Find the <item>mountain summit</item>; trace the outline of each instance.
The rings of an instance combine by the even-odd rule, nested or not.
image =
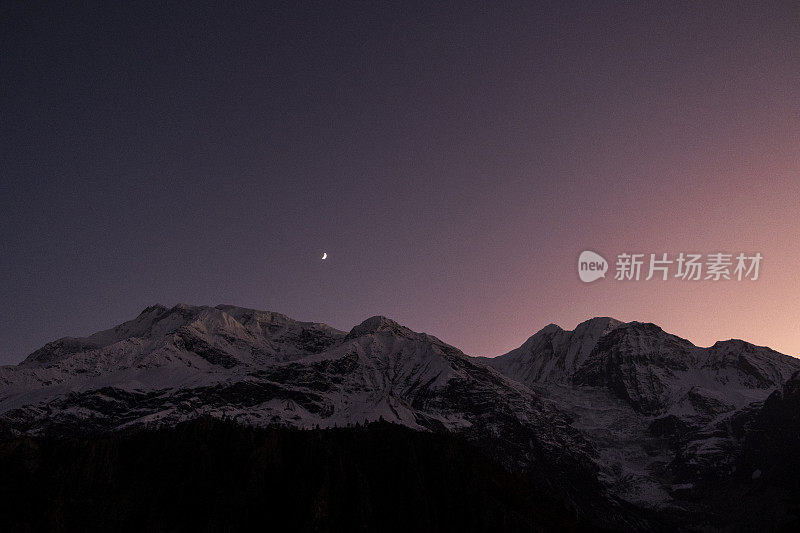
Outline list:
[[[286,425],[299,428],[343,426],[382,419],[422,431],[449,432],[473,442],[514,471],[522,471],[600,525],[636,529],[684,514],[703,488],[733,475],[746,443],[761,443],[747,429],[754,424],[765,425],[762,404],[772,394],[789,395],[790,377],[800,370],[799,360],[734,339],[703,349],[650,323],[626,323],[607,317],[589,319],[570,331],[549,324],[507,354],[492,359],[472,357],[430,335],[416,332],[384,316],[372,316],[345,333],[324,324],[297,321],[279,313],[222,305],[214,307],[179,304],[173,307],[151,305],[130,321],[86,337],[58,339],[37,350],[17,366],[0,367],[0,435],[86,433],[174,424],[204,416],[233,419],[254,426]]]

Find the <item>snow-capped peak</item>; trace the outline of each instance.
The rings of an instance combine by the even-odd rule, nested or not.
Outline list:
[[[42,347],[16,367],[0,367],[0,426],[18,432],[36,432],[55,427],[109,429],[154,423],[170,424],[203,415],[230,416],[242,422],[259,425],[278,423],[302,427],[341,425],[382,418],[418,429],[448,430],[461,434],[526,467],[533,465],[551,480],[564,479],[565,486],[602,487],[625,501],[648,506],[666,505],[671,497],[663,473],[679,453],[682,461],[714,465],[729,457],[738,444],[729,431],[758,408],[760,402],[800,370],[800,361],[738,340],[723,341],[702,349],[651,324],[598,317],[579,323],[572,332],[550,323],[509,353],[494,359],[469,357],[431,335],[415,332],[382,315],[368,318],[346,333],[323,324],[297,321],[279,313],[219,304],[215,307],[180,304],[173,307],[151,305],[132,320],[84,338],[64,338]]]
[[[384,316],[376,315],[365,320],[353,327],[347,335],[348,339],[371,334],[375,334],[381,332],[391,333],[406,337],[411,337],[419,335],[408,328]]]
[[[596,317],[580,323],[571,331],[563,329],[555,324],[549,324],[525,341],[522,346],[504,355],[484,360],[491,366],[527,385],[548,381],[560,381],[568,379],[584,362],[592,352],[602,336],[625,324],[618,320],[607,317]]]

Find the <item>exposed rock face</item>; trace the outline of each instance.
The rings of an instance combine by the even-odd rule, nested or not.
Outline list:
[[[800,372],[797,372],[787,381],[782,389],[771,394],[764,403],[763,408],[754,414],[752,425],[744,440],[742,453],[738,465],[741,475],[750,479],[760,479],[762,483],[766,481],[773,481],[777,486],[792,489],[797,493],[800,488],[800,452],[800,377]]]
[[[583,365],[592,353],[600,338],[624,324],[614,319],[605,317],[592,319],[578,325],[574,331],[566,331],[554,324],[550,324],[531,337],[520,347],[502,356],[494,358],[482,358],[489,364],[502,372],[527,385],[548,382],[561,382],[573,375],[575,371]]]
[[[483,360],[509,377],[523,383],[572,418],[573,426],[583,431],[596,448],[601,481],[615,495],[638,506],[666,513],[676,512],[684,507],[683,499],[695,485],[733,472],[747,430],[763,401],[800,368],[800,360],[738,340],[719,342],[709,348],[700,348],[651,324],[633,322],[626,324],[607,318],[596,318],[580,324],[574,331],[565,331],[552,324],[534,335],[519,348],[497,358]]]
[[[0,433],[11,435],[48,432],[81,433],[178,422],[208,415],[263,426],[277,424],[302,428],[339,426],[381,419],[425,431],[448,431],[469,439],[513,469],[527,473],[602,525],[637,529],[677,523],[693,507],[685,497],[711,480],[731,476],[747,457],[756,457],[765,445],[754,436],[750,427],[770,428],[769,414],[794,397],[792,374],[800,370],[800,361],[735,339],[702,349],[651,324],[594,318],[569,331],[550,324],[508,354],[492,359],[470,357],[432,336],[413,331],[383,316],[369,318],[346,333],[322,324],[295,321],[284,315],[229,306],[205,307],[149,307],[133,320],[85,338],[67,338],[47,344],[16,367],[0,367]]]
[[[35,434],[43,432],[76,433],[175,423],[205,415],[229,418],[252,425],[289,425],[302,428],[339,426],[383,419],[419,430],[450,431],[481,445],[511,469],[529,472],[575,505],[603,507],[590,446],[563,415],[545,406],[534,393],[432,336],[414,332],[385,317],[370,317],[346,334],[321,324],[297,322],[279,314],[222,306],[214,308],[179,305],[171,309],[153,305],[132,321],[84,339],[68,339],[48,344],[17,367],[0,368],[0,379],[4,385],[0,403],[0,422],[6,432]],[[558,474],[570,471],[569,483],[553,480]]]

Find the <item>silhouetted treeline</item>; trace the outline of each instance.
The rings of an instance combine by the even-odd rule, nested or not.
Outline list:
[[[0,531],[70,530],[137,531],[504,531],[571,530],[579,526],[572,512],[516,475],[511,474],[464,441],[449,434],[422,433],[389,423],[375,423],[360,427],[305,431],[282,428],[257,429],[219,420],[203,419],[163,428],[129,433],[109,433],[88,437],[22,437],[0,443]]]

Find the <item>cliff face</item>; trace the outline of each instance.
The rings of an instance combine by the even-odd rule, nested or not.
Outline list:
[[[659,523],[681,526],[683,517],[699,512],[692,499],[709,498],[708,486],[722,486],[746,469],[777,472],[791,462],[795,441],[780,428],[792,427],[799,360],[734,339],[702,349],[651,324],[595,318],[569,332],[550,324],[517,349],[494,359],[470,357],[430,335],[413,331],[385,317],[371,317],[345,333],[321,324],[294,321],[282,314],[230,307],[148,307],[136,319],[88,337],[60,339],[35,352],[17,367],[0,367],[0,434],[7,436],[54,434],[75,436],[174,425],[201,417],[228,418],[252,426],[289,426],[301,429],[340,427],[383,419],[423,432],[445,432],[467,440],[511,471],[522,474],[601,526],[626,529],[656,529]],[[706,510],[701,514],[709,520],[725,520]],[[770,468],[769,457],[781,459]]]

